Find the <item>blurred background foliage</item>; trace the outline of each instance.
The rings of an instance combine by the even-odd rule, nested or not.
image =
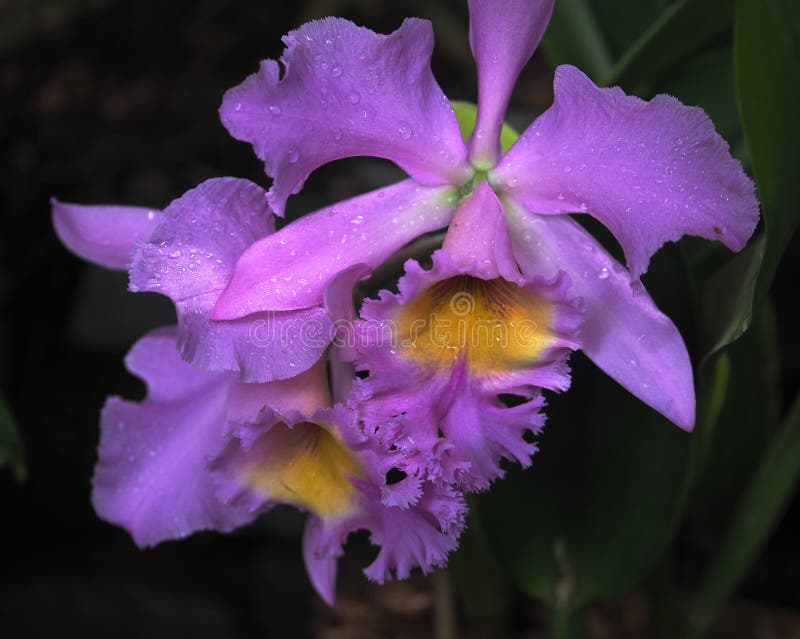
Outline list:
[[[365,538],[354,539],[340,579],[341,606],[332,612],[315,599],[304,574],[298,541],[303,516],[282,508],[234,535],[203,534],[141,553],[123,532],[97,520],[88,504],[99,408],[108,393],[140,398],[143,388],[123,370],[122,357],[132,341],[152,327],[172,322],[171,306],[157,296],[128,294],[125,276],[84,265],[60,247],[50,228],[48,198],[162,206],[205,178],[230,174],[266,182],[248,147],[229,138],[215,116],[223,91],[256,69],[259,58],[280,56],[282,34],[305,20],[339,14],[380,31],[392,31],[407,14],[433,19],[436,38],[433,72],[453,100],[473,100],[477,89],[468,45],[466,8],[461,1],[311,0],[293,3],[229,1],[1,0],[0,10],[0,193],[3,199],[0,268],[0,532],[0,636],[48,637],[57,632],[86,636],[307,637],[788,637],[800,632],[800,504],[797,497],[800,439],[798,308],[800,165],[800,2],[786,0],[559,0],[542,49],[524,71],[512,103],[508,121],[520,131],[552,101],[552,68],[575,63],[600,84],[617,84],[645,99],[663,91],[704,108],[758,184],[764,220],[749,248],[734,257],[721,246],[688,238],[660,250],[643,280],[661,308],[677,322],[693,356],[698,394],[696,433],[686,435],[624,392],[580,355],[574,357],[574,389],[550,398],[549,419],[532,469],[514,469],[488,493],[473,498],[469,530],[447,573],[378,588],[364,582],[358,571],[371,556]],[[294,215],[395,180],[399,173],[387,163],[356,158],[332,164],[316,173],[290,204]],[[600,228],[591,227],[612,251],[619,251]],[[468,107],[459,111],[468,128]]]

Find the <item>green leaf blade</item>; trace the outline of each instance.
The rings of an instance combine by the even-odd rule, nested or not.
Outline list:
[[[0,391],[0,468],[8,466],[17,482],[24,482],[27,478],[27,470],[24,452],[16,421],[11,412],[4,395]]]
[[[737,0],[735,30],[735,62],[739,108],[765,221],[766,241],[763,264],[758,281],[757,299],[768,291],[782,255],[800,221],[800,182],[797,178],[800,173],[800,118],[796,117],[800,100],[800,84],[797,80],[797,71],[800,66],[800,4],[793,0]]]

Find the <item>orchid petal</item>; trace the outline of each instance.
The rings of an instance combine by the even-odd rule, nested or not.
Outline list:
[[[190,366],[181,359],[176,348],[176,332],[173,327],[154,331],[136,343],[126,359],[128,369],[148,383],[148,396],[141,404],[114,397],[109,399],[102,413],[99,458],[93,480],[93,504],[99,516],[128,530],[138,546],[149,546],[167,539],[180,538],[200,529],[228,531],[251,520],[251,513],[221,503],[216,496],[216,487],[207,471],[208,460],[225,446],[225,422],[229,374],[205,372]]]
[[[475,129],[470,142],[470,158],[474,163],[492,167],[500,155],[500,134],[511,93],[519,74],[536,49],[544,33],[553,11],[554,0],[469,0],[470,24],[470,45],[477,65],[478,79],[478,115]]]
[[[332,322],[320,307],[273,313],[257,313],[229,322],[212,321],[211,315],[220,293],[228,283],[236,261],[243,252],[257,240],[274,232],[274,220],[262,189],[249,181],[232,178],[218,178],[205,182],[172,203],[163,213],[158,226],[149,239],[136,247],[130,275],[130,288],[134,291],[153,291],[167,295],[175,302],[179,325],[179,347],[185,359],[203,369],[241,371],[245,382],[264,382],[293,376],[309,367],[321,357],[330,340]]]
[[[214,312],[214,319],[233,319],[258,311],[299,309],[321,304],[327,281],[343,269],[361,262],[374,269],[397,250],[417,236],[446,226],[455,208],[451,187],[423,187],[408,179],[394,185],[365,194],[301,217],[276,233],[257,242],[245,252],[237,262],[231,281],[220,297]]]
[[[645,272],[651,255],[666,241],[676,240],[685,234],[720,240],[732,250],[741,250],[755,229],[759,211],[752,182],[744,173],[740,163],[731,157],[726,143],[716,132],[707,115],[699,108],[686,106],[670,96],[660,95],[648,102],[624,94],[620,88],[598,88],[586,75],[572,66],[560,66],[555,73],[555,104],[528,128],[490,176],[493,184],[510,194],[536,213],[587,212],[608,227],[622,246],[630,271],[635,279]]]
[[[511,234],[518,263],[524,274],[549,276],[563,268],[570,276],[573,284],[572,293],[583,298],[585,314],[581,335],[584,352],[605,372],[638,398],[686,430],[694,428],[695,398],[692,367],[683,339],[672,321],[660,312],[648,294],[642,290],[635,296],[631,289],[629,272],[608,254],[602,246],[575,221],[566,216],[552,217],[533,214],[505,200]]]
[[[342,554],[341,546],[336,546],[333,554],[321,552],[320,548],[324,542],[325,527],[324,523],[320,518],[311,516],[308,520],[304,530],[302,545],[303,556],[307,571],[312,584],[319,595],[329,606],[336,606],[336,584],[338,556]]]
[[[335,332],[335,347],[329,357],[330,376],[334,391],[334,398],[337,403],[344,400],[352,383],[353,371],[351,363],[355,357],[354,345],[355,341],[354,328],[357,317],[354,301],[354,290],[359,281],[368,278],[372,272],[370,268],[363,264],[355,264],[333,277],[327,284],[324,295],[324,307],[334,322]]]
[[[160,217],[160,211],[141,207],[102,205],[82,205],[66,203],[53,199],[51,203],[53,225],[59,238],[72,252],[86,260],[111,269],[125,269],[129,266],[134,245],[140,240],[146,240],[155,228]]]
[[[298,192],[310,173],[323,164],[341,158],[364,155],[392,159],[418,181],[425,184],[460,183],[469,178],[466,152],[452,107],[436,83],[429,67],[434,38],[430,22],[409,18],[392,35],[380,35],[342,19],[328,18],[308,23],[283,38],[287,47],[281,61],[286,71],[281,79],[278,62],[269,59],[261,63],[260,71],[226,93],[220,112],[223,123],[234,138],[251,143],[275,182],[269,194],[271,206],[281,216],[289,194]]]
[[[515,264],[511,243],[502,205],[488,183],[484,181],[461,203],[450,224],[442,247],[459,267],[470,268],[475,275],[484,279],[491,279],[502,276],[510,281],[520,280],[520,274]]]
[[[506,407],[494,396],[473,386],[467,375],[463,373],[454,375],[450,383],[451,400],[439,426],[458,457],[469,462],[470,468],[462,480],[470,490],[486,490],[493,479],[503,477],[505,473],[500,464],[501,459],[515,461],[525,468],[531,466],[531,459],[538,447],[524,438],[528,430],[537,435],[546,420],[541,410],[545,403],[541,394],[526,397],[527,401],[513,408]]]

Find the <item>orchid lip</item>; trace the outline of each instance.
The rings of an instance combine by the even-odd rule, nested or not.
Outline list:
[[[357,460],[335,433],[324,425],[309,421],[302,421],[290,427],[283,423],[276,424],[256,442],[251,452],[254,456],[253,460],[244,465],[242,476],[245,484],[265,497],[305,508],[324,519],[340,519],[353,513],[357,506],[357,494],[350,477],[360,477],[364,474]]]
[[[502,278],[483,279],[467,275],[459,275],[433,284],[416,298],[400,308],[396,316],[402,354],[427,368],[440,369],[449,368],[463,357],[471,371],[479,376],[524,367],[539,359],[552,343],[553,338],[549,330],[551,309],[549,304],[524,288]]]

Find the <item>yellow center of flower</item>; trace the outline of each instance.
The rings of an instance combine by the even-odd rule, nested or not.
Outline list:
[[[323,426],[308,422],[302,422],[289,428],[282,424],[276,425],[254,445],[253,458],[259,460],[244,467],[244,481],[248,486],[269,498],[305,508],[324,519],[338,519],[354,511],[356,492],[349,478],[362,476],[362,471],[357,461],[337,437]]]
[[[485,280],[462,274],[436,283],[399,309],[394,317],[398,350],[404,356],[411,358],[429,370],[448,368],[464,357],[471,372],[479,376],[518,369],[535,362],[554,341],[554,336],[549,329],[553,309],[550,302],[526,289],[504,279]]]

